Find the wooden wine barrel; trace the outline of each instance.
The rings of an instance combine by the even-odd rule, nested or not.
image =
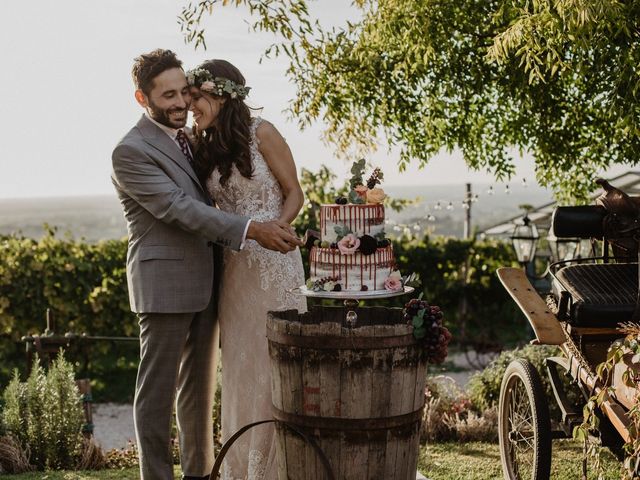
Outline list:
[[[307,313],[299,314],[296,310],[269,313],[267,328],[272,371],[272,394],[274,419],[294,426],[316,441],[327,457],[336,478],[342,480],[414,480],[416,475],[427,363],[424,351],[414,340],[411,326],[404,324],[401,309],[377,307],[359,308],[357,328],[347,328],[344,322],[346,310],[341,307],[316,307]],[[328,478],[315,450],[299,436],[282,424],[277,424],[278,480],[319,480]]]

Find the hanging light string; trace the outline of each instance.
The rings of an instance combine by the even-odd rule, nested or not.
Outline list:
[[[434,225],[438,220],[438,213],[443,210],[451,212],[456,209],[455,205],[460,205],[460,209],[469,210],[473,204],[480,201],[480,195],[477,193],[467,192],[462,200],[458,202],[440,199],[430,204],[425,202],[424,209],[427,213],[411,224],[405,223],[400,223],[394,220],[386,220],[385,223],[390,226],[392,231],[399,235],[409,237],[415,237],[417,233],[422,231],[425,234],[433,233]],[[492,184],[490,185],[485,192],[487,196],[492,196],[498,193]],[[511,195],[512,190],[509,184],[506,184],[503,191],[504,195]],[[523,177],[520,183],[523,188],[528,188],[527,179]]]

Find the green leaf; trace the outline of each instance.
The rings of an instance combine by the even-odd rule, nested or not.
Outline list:
[[[353,190],[349,192],[349,199],[350,203],[355,204],[364,204],[364,200],[354,191]]]
[[[415,328],[413,332],[415,338],[417,339],[421,339],[425,337],[426,335],[426,329],[424,328]]]

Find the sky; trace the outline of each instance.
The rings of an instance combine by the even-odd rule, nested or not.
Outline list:
[[[295,89],[285,76],[286,60],[260,60],[262,52],[275,38],[269,34],[249,32],[247,21],[250,17],[245,8],[219,7],[205,22],[208,51],[185,44],[176,19],[187,0],[34,0],[27,2],[4,0],[0,4],[0,42],[3,61],[3,73],[0,78],[0,198],[14,198],[114,194],[110,178],[112,150],[122,136],[136,123],[143,111],[135,101],[130,73],[133,60],[139,54],[159,47],[174,50],[188,69],[209,58],[225,58],[240,68],[251,87],[250,104],[264,108],[259,115],[269,120],[279,129],[291,147],[298,168],[317,170],[322,163],[328,165],[343,179],[350,166],[336,158],[330,147],[321,142],[322,123],[301,132],[283,111],[295,94]],[[383,149],[367,158],[373,165],[382,167],[387,185],[488,183],[493,180],[485,173],[468,171],[459,153],[437,155],[422,171],[414,165],[401,175],[396,166],[398,156]],[[312,11],[326,25],[338,25],[357,14],[347,0],[310,0]],[[536,184],[531,159],[523,159],[517,163],[516,179],[527,178],[529,184]]]

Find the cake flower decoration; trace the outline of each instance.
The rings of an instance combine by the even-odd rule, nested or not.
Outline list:
[[[394,270],[385,281],[384,284],[385,289],[392,291],[397,291],[402,289],[403,287],[401,275],[398,270]]]
[[[369,190],[368,189],[365,185],[357,185],[354,189],[354,190],[358,196],[364,200],[366,200],[368,195]]]
[[[328,291],[333,291],[336,285],[337,284],[333,281],[328,281],[324,283],[323,287],[324,291],[330,292]]]
[[[374,188],[366,191],[366,199],[367,203],[376,204],[382,203],[386,196],[385,192],[380,188]]]
[[[308,279],[306,283],[306,287],[310,290],[315,292],[328,291],[341,291],[341,284],[339,283],[340,277],[326,277],[313,280],[315,279]]]
[[[363,177],[366,166],[366,159],[360,159],[353,164],[351,170],[352,176],[349,182],[351,189],[348,194],[348,202],[355,204],[364,204],[362,203],[379,204],[387,197],[383,190],[375,186],[381,183],[384,177],[383,173],[380,168],[375,168],[370,177],[365,181]]]
[[[360,245],[360,240],[352,233],[344,236],[338,243],[338,248],[342,255],[349,255],[354,254]]]
[[[378,247],[378,241],[373,237],[369,235],[364,235],[359,238],[360,242],[359,250],[364,256],[370,255],[376,252]]]

